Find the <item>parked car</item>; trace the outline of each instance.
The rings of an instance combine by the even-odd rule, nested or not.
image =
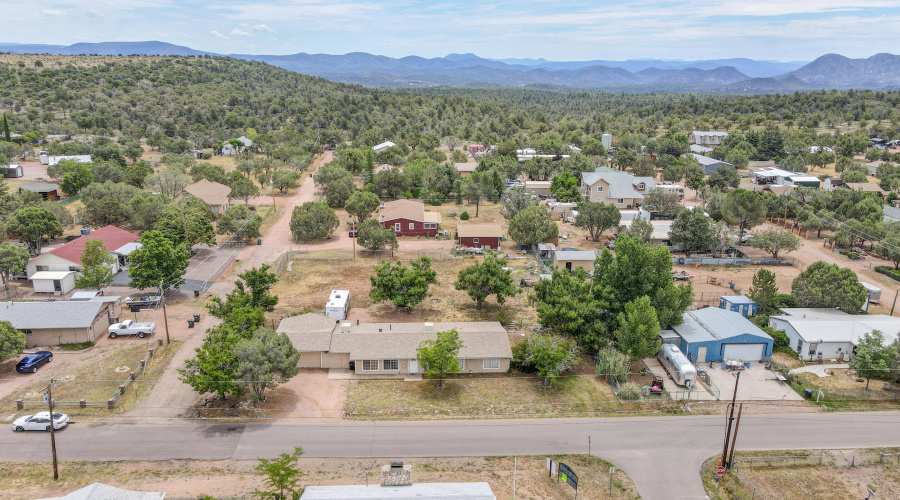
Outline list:
[[[16,366],[17,371],[25,373],[35,373],[40,366],[44,364],[52,361],[53,355],[51,351],[40,351],[28,355],[20,361]]]
[[[143,296],[125,298],[124,304],[129,307],[131,312],[138,312],[143,308],[156,307],[161,300],[161,296],[153,295],[145,295]]]
[[[121,335],[135,335],[140,338],[151,335],[155,332],[155,323],[151,322],[141,323],[136,323],[131,320],[126,320],[120,323],[116,323],[108,327],[109,338],[115,338]]]
[[[39,412],[33,415],[27,415],[15,420],[12,425],[15,432],[32,431],[50,431],[50,414],[47,410],[43,412]],[[63,413],[53,412],[53,426],[56,431],[68,425],[69,416]]]

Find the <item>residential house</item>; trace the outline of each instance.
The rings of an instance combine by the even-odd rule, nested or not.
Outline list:
[[[467,163],[454,163],[454,166],[457,171],[459,176],[463,177],[467,176],[471,174],[477,169],[478,163],[473,163],[475,162],[470,163],[466,162]]]
[[[821,187],[821,180],[817,177],[808,174],[789,171],[773,167],[767,167],[754,170],[750,170],[750,176],[752,181],[758,184],[763,185],[803,186],[817,188]]]
[[[110,296],[100,296],[92,300],[82,301],[63,301],[5,302],[0,303],[0,321],[8,321],[18,330],[26,333],[26,347],[30,348],[93,341],[99,336],[105,333],[109,325],[117,321],[121,313],[120,297]]]
[[[386,141],[384,142],[372,147],[373,150],[376,154],[396,146],[396,144],[390,141]]]
[[[379,221],[386,227],[395,231],[397,236],[419,236],[434,237],[441,222],[441,215],[436,212],[426,212],[423,203],[417,201],[404,199],[386,202],[381,205],[379,212]]]
[[[60,185],[53,183],[24,183],[19,186],[19,192],[26,191],[34,192],[40,194],[44,200],[58,200],[60,196],[59,195]]]
[[[10,163],[5,166],[6,170],[3,175],[4,178],[18,178],[24,175],[23,169],[21,165],[14,163]]]
[[[504,373],[509,369],[512,355],[507,332],[499,322],[394,323],[369,323],[357,324],[337,321],[315,312],[282,319],[277,331],[286,334],[301,355],[298,368],[331,368],[348,369],[359,375],[393,375],[397,376],[414,375],[424,372],[424,367],[420,367],[417,358],[417,350],[424,340],[435,340],[438,333],[456,329],[463,346],[458,354],[462,373]]]
[[[842,178],[837,177],[830,177],[825,179],[822,186],[822,190],[828,192],[832,191],[834,188],[843,186],[844,183]]]
[[[884,315],[851,315],[837,309],[811,308],[782,308],[780,314],[770,316],[769,327],[786,332],[792,349],[799,353],[800,358],[808,361],[833,359],[843,363],[853,359],[855,349],[862,337],[867,333],[878,330],[884,334],[886,345],[892,344],[900,333],[900,318]]]
[[[719,362],[726,360],[743,361],[764,361],[769,359],[772,354],[774,340],[767,334],[741,314],[733,311],[712,307],[684,313],[682,323],[671,328],[680,337],[676,343],[684,354],[694,363]]]
[[[549,197],[551,194],[551,189],[552,181],[524,181],[524,191],[537,196],[544,197]]]
[[[500,251],[500,243],[503,237],[503,232],[502,227],[498,224],[487,224],[461,223],[457,225],[457,240],[459,245],[467,247],[497,250]]]
[[[724,166],[727,168],[734,168],[732,164],[719,160],[694,153],[690,154],[700,165],[704,170],[706,175],[710,175],[717,170],[720,166]]]
[[[876,193],[880,195],[882,203],[885,201],[887,196],[890,192],[882,189],[878,183],[866,182],[862,183],[844,183],[842,187],[856,191],[860,191],[867,192]]]
[[[654,179],[650,177],[636,177],[628,173],[619,171],[610,172],[587,172],[582,174],[581,188],[587,201],[613,204],[620,209],[632,209],[641,205],[646,194],[656,186]]]
[[[552,265],[561,270],[565,269],[571,272],[577,268],[582,268],[589,274],[593,272],[594,265],[597,255],[592,251],[570,250],[557,250],[553,255]]]
[[[111,486],[101,483],[94,483],[85,487],[72,492],[67,495],[60,497],[46,498],[41,500],[109,500],[113,499],[120,500],[162,500],[166,497],[164,492],[151,492],[127,490],[120,488]]]
[[[110,225],[73,240],[31,259],[26,266],[26,274],[30,280],[36,273],[45,272],[73,272],[77,275],[82,269],[81,255],[85,249],[86,242],[91,240],[98,239],[102,241],[105,248],[117,257],[111,267],[114,273],[126,266],[128,254],[141,247],[137,235]]]
[[[724,309],[738,313],[745,317],[754,316],[758,313],[758,304],[747,296],[743,295],[737,295],[720,296],[719,308]]]
[[[690,152],[705,155],[713,151],[713,148],[712,148],[698,144],[690,144]]]
[[[43,152],[40,155],[40,163],[45,165],[52,166],[56,165],[62,161],[70,160],[79,163],[91,163],[92,159],[91,155],[69,155],[51,156]]]
[[[688,133],[688,140],[689,144],[696,144],[714,148],[723,144],[724,140],[728,137],[728,132],[720,131],[692,131]]]
[[[221,215],[229,208],[231,199],[230,198],[231,188],[223,184],[206,179],[202,179],[185,187],[181,194],[176,196],[176,200],[186,196],[192,196],[200,199],[207,203],[214,213]]]
[[[547,208],[551,213],[553,219],[565,220],[569,217],[573,216],[573,212],[577,213],[577,203],[571,202],[551,202],[546,203]]]

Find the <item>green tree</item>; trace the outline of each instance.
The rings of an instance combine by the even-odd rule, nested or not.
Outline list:
[[[638,160],[638,156],[636,152],[629,148],[620,148],[612,157],[612,165],[617,166],[620,170],[624,170],[637,164]]]
[[[622,383],[626,382],[628,378],[630,365],[628,357],[620,351],[612,347],[605,347],[599,351],[596,357],[596,366],[595,373],[606,380],[611,383],[615,382]]]
[[[333,208],[342,208],[346,202],[354,192],[356,188],[352,178],[346,177],[330,182],[325,188],[324,192],[328,205]]]
[[[207,329],[202,346],[195,349],[195,357],[185,361],[185,366],[178,370],[182,381],[201,394],[212,392],[216,393],[219,399],[224,399],[228,394],[239,395],[243,394],[244,384],[237,379],[236,372],[238,362],[234,354],[234,346],[246,337],[247,333],[226,323]]]
[[[239,241],[251,241],[261,235],[261,226],[264,219],[256,213],[249,210],[246,206],[236,205],[231,205],[216,223],[216,232],[219,234],[232,234],[233,238]]]
[[[123,178],[124,181],[129,184],[138,188],[143,188],[145,184],[145,180],[152,174],[154,173],[153,169],[146,161],[136,161],[126,169]]]
[[[182,170],[175,166],[169,166],[148,176],[144,179],[143,186],[172,199],[178,194],[182,192],[187,185],[189,180],[186,174]]]
[[[579,184],[579,180],[569,172],[563,172],[553,177],[550,189],[559,201],[564,202],[574,202],[583,200],[583,196],[578,188]]]
[[[647,242],[651,240],[654,228],[653,224],[647,219],[637,217],[632,220],[631,224],[619,233],[619,236],[637,238]]]
[[[370,191],[358,190],[352,193],[345,203],[344,207],[348,214],[356,218],[357,224],[360,224],[367,219],[377,210],[380,205],[380,201],[376,195]]]
[[[617,227],[621,220],[621,214],[615,205],[597,202],[584,201],[578,204],[578,213],[574,221],[575,226],[588,230],[590,236],[593,241],[598,241],[603,233],[607,230]]]
[[[587,279],[589,275],[581,267],[570,272],[559,269],[554,270],[551,280],[543,280],[536,284],[534,289],[535,305],[541,325],[552,328],[558,332],[575,339],[580,346],[589,351],[596,351],[607,339],[606,323],[604,317],[612,294],[609,290],[601,286],[594,287],[592,282]]]
[[[531,248],[539,243],[558,237],[558,227],[547,210],[542,207],[536,206],[532,206],[524,209],[518,213],[510,220],[508,232],[511,238],[519,244],[526,248]]]
[[[573,368],[580,358],[578,346],[572,339],[550,333],[543,333],[528,336],[525,341],[525,353],[523,362],[528,365],[533,366],[538,376],[543,377],[542,386],[550,387],[554,379],[564,372]]]
[[[251,337],[238,341],[233,348],[234,355],[237,360],[236,374],[256,403],[264,401],[265,397],[264,393],[266,389],[273,389],[298,374],[298,364],[301,354],[293,345],[287,335],[267,328],[260,328]]]
[[[764,250],[769,253],[776,259],[779,253],[783,252],[787,253],[799,249],[801,245],[801,239],[793,233],[772,228],[754,233],[753,238],[748,240],[747,244],[752,247]]]
[[[242,308],[253,308],[265,312],[272,312],[279,299],[271,294],[272,287],[278,280],[277,276],[269,271],[272,267],[265,264],[258,268],[252,268],[238,275],[238,280],[235,281],[235,288],[227,294],[224,301],[219,295],[213,296],[207,304],[207,308],[213,316],[226,320],[236,315],[234,313]],[[242,325],[242,329],[253,331],[263,324]]]
[[[515,295],[518,291],[513,282],[510,271],[503,269],[507,266],[508,260],[498,256],[497,252],[487,251],[482,262],[474,264],[463,269],[458,274],[458,278],[455,284],[456,290],[465,290],[476,303],[476,309],[480,310],[485,300],[491,295],[495,295],[498,303],[504,304],[506,297]]]
[[[2,242],[0,245],[0,279],[1,277],[4,290],[8,289],[8,284],[11,277],[20,273],[24,270],[30,257],[29,252],[24,248],[14,245],[9,242]]]
[[[340,224],[339,218],[335,213],[333,209],[323,202],[306,202],[302,205],[294,208],[290,222],[290,228],[295,241],[300,242],[307,242],[315,240],[328,238]]]
[[[687,166],[685,170],[685,186],[692,189],[697,190],[701,189],[706,184],[705,180],[706,178],[705,171],[701,166],[692,164]]]
[[[301,492],[300,481],[304,474],[297,464],[300,457],[304,453],[302,447],[295,447],[292,453],[282,453],[278,459],[259,459],[259,464],[254,469],[263,476],[263,482],[267,489],[260,491],[255,491],[254,495],[261,500],[298,500]]]
[[[715,171],[711,174],[709,176],[705,183],[709,186],[721,190],[728,188],[737,188],[740,182],[740,178],[736,169],[723,165],[719,165]]]
[[[615,333],[617,347],[633,361],[654,355],[659,351],[661,343],[659,336],[660,327],[655,310],[652,305],[649,297],[645,296],[624,304],[624,311],[618,314],[618,327]]]
[[[383,170],[377,173],[373,177],[373,188],[376,195],[382,198],[392,199],[396,199],[402,196],[409,189],[408,180],[400,170],[392,168],[393,169]]]
[[[509,221],[513,219],[519,212],[529,207],[536,207],[540,205],[540,200],[538,196],[527,192],[519,188],[513,188],[505,192],[501,199],[502,211],[502,215]]]
[[[863,183],[868,181],[866,174],[856,171],[844,171],[841,175],[841,179],[846,183]]]
[[[201,243],[211,246],[215,246],[215,229],[210,219],[212,212],[208,205],[197,198],[189,197],[163,208],[155,225],[154,229],[169,238],[176,246],[183,245],[189,248]]]
[[[25,332],[19,331],[8,321],[0,321],[0,362],[17,356],[26,348],[26,336]]]
[[[32,206],[18,209],[13,212],[6,224],[6,231],[10,237],[17,238],[25,244],[31,255],[37,255],[41,253],[43,238],[49,239],[62,234],[62,229],[59,221],[53,213],[46,209]]]
[[[660,217],[667,218],[673,218],[677,216],[682,209],[680,197],[677,193],[667,191],[658,187],[650,190],[644,199],[643,205],[647,210],[658,213]]]
[[[765,269],[760,269],[753,277],[751,286],[748,295],[758,306],[758,315],[768,315],[775,311],[775,306],[778,300],[778,289],[775,274]]]
[[[417,350],[417,359],[426,372],[427,377],[437,379],[437,387],[441,390],[445,386],[444,381],[449,374],[459,372],[461,368],[458,361],[460,349],[464,346],[455,329],[443,332],[438,332],[435,340],[423,340]]]
[[[90,184],[93,180],[93,174],[90,164],[71,161],[60,162],[60,166],[62,175],[62,180],[60,185],[63,192],[71,196],[77,194],[81,189]]]
[[[853,270],[841,267],[836,264],[828,264],[822,261],[817,261],[809,266],[795,278],[792,284],[792,298],[797,307],[826,308],[838,308],[850,314],[855,314],[860,310],[867,299],[866,289],[859,283],[857,275]]]
[[[750,229],[765,220],[767,210],[764,198],[756,193],[742,189],[736,189],[727,195],[724,203],[722,207],[722,214],[726,222],[733,225],[738,225],[741,232],[745,229]]]
[[[489,201],[493,198],[494,189],[490,174],[486,172],[480,172],[476,171],[463,179],[462,187],[462,191],[468,202],[476,206],[476,213],[475,217],[478,217],[480,204],[484,201]]]
[[[672,225],[669,235],[672,245],[677,246],[689,256],[695,252],[705,252],[709,251],[713,243],[711,223],[709,218],[699,209],[683,209],[678,215]]]
[[[129,268],[130,284],[131,288],[144,289],[151,288],[159,290],[159,295],[172,288],[176,288],[185,282],[183,278],[190,260],[189,251],[182,245],[176,245],[161,232],[154,230],[143,232],[140,239],[141,247],[130,254],[130,264]]]
[[[274,189],[278,189],[283,194],[290,190],[298,187],[300,183],[300,175],[298,172],[285,168],[274,170],[271,174],[271,182]]]
[[[79,276],[75,281],[75,286],[82,289],[100,290],[112,283],[114,276],[112,267],[116,261],[116,257],[111,254],[104,246],[102,240],[98,239],[95,239],[86,241],[85,247],[81,255],[82,269]]]
[[[392,229],[387,228],[381,223],[374,219],[364,220],[359,227],[357,235],[357,241],[362,247],[372,251],[377,251],[389,246],[392,250],[398,247],[398,242],[396,232]]]
[[[854,357],[849,363],[850,368],[854,370],[858,376],[866,378],[866,390],[869,390],[869,382],[871,378],[882,379],[887,378],[890,372],[890,362],[895,350],[889,345],[885,345],[884,340],[884,334],[878,330],[874,330],[865,334],[856,347]]]
[[[886,230],[886,236],[879,241],[875,248],[879,257],[892,262],[896,269],[900,269],[900,224],[895,223],[887,225]]]
[[[372,287],[368,295],[375,301],[391,301],[395,307],[403,307],[409,309],[419,304],[427,297],[429,286],[433,284],[437,284],[436,273],[431,267],[432,258],[422,257],[410,262],[408,267],[399,262],[393,263],[389,260],[383,260],[374,268],[375,274],[369,277]]]
[[[230,196],[233,198],[244,200],[246,205],[248,204],[251,197],[259,195],[259,188],[253,181],[245,177],[240,177],[234,180],[230,183],[231,191]]]

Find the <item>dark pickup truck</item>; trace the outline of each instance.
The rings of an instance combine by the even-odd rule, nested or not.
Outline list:
[[[126,298],[124,304],[129,308],[131,312],[137,312],[145,308],[155,307],[161,302],[161,297],[154,295],[145,295],[143,296]]]

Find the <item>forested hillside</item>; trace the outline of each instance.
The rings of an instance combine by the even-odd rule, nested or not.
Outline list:
[[[667,130],[716,129],[746,130],[770,124],[828,131],[851,124],[886,138],[898,137],[900,93],[860,91],[799,93],[787,95],[729,96],[682,94],[634,94],[574,91],[556,88],[480,89],[444,88],[394,90],[365,88],[297,74],[262,63],[215,57],[140,57],[34,56],[2,55],[0,61],[0,111],[10,111],[10,128],[17,133],[39,130],[44,134],[104,134],[129,138],[183,139],[194,145],[205,147],[254,129],[263,134],[290,130],[311,141],[318,136],[322,142],[352,141],[360,145],[372,145],[388,139],[415,146],[425,134],[439,138],[453,136],[466,141],[496,143],[512,140],[520,144],[549,141],[579,144],[588,137],[608,131],[621,138],[633,134],[655,137]]]

